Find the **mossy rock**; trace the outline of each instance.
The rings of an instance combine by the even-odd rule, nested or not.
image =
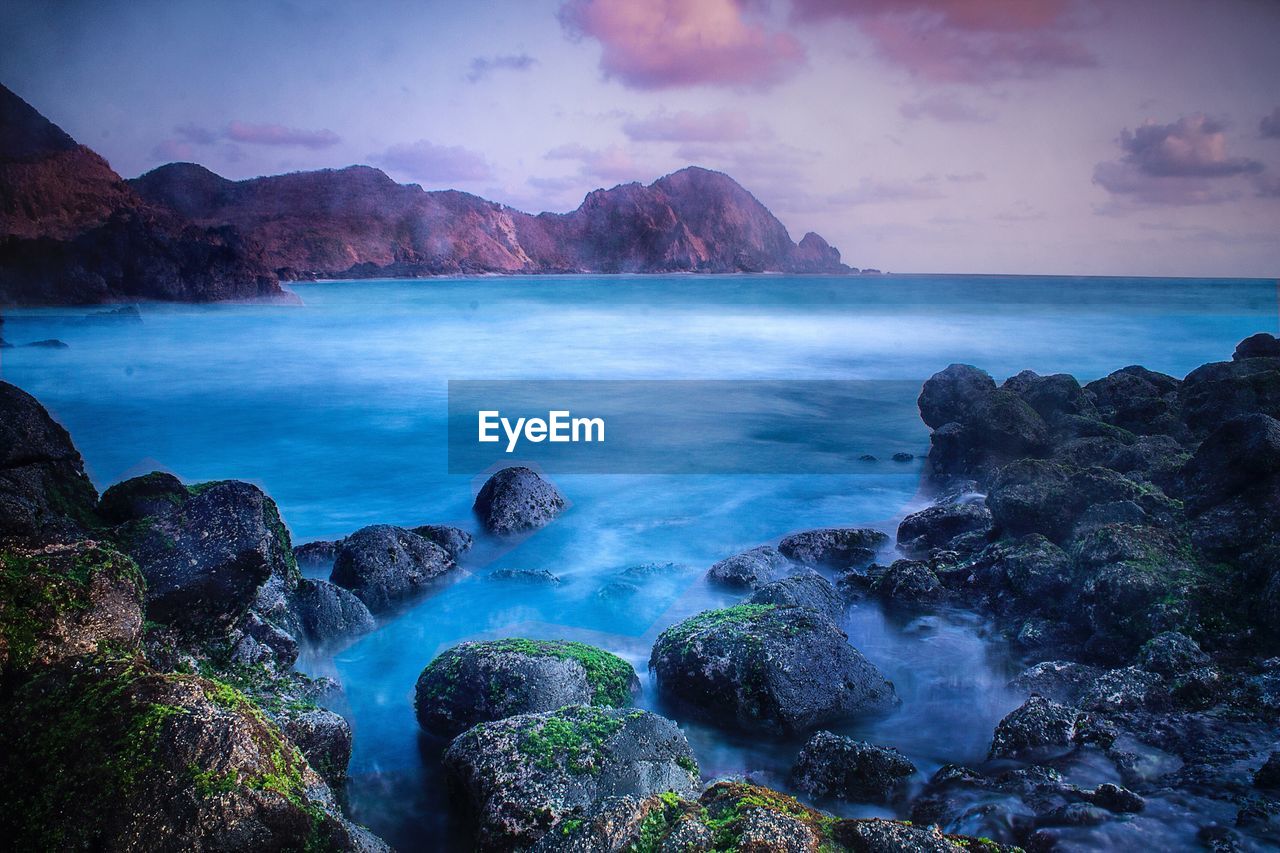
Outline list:
[[[204,849],[213,838],[221,850],[354,849],[369,836],[342,819],[324,782],[274,724],[244,694],[227,684],[197,676],[157,672],[139,659],[97,660],[88,665],[50,669],[18,689],[5,704],[6,723],[0,738],[0,832],[15,849],[181,850]]]
[[[664,631],[657,639],[650,660],[660,694],[680,710],[725,727],[757,731],[798,732],[859,713],[886,709],[898,702],[893,686],[882,673],[847,641],[845,634],[824,614],[806,607],[765,604],[745,604],[718,610],[705,611]]]
[[[491,641],[464,643],[443,652],[424,669],[417,682],[415,706],[419,723],[430,732],[451,736],[477,723],[521,714],[544,712],[575,704],[614,707],[628,706],[641,687],[632,665],[615,655],[589,645],[570,641],[509,638]]]
[[[44,667],[104,651],[135,651],[139,647],[143,625],[142,601],[144,582],[136,565],[129,557],[105,544],[86,541],[30,549],[11,546],[0,550],[0,671]]]

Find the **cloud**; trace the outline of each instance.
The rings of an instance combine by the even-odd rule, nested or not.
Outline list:
[[[174,128],[174,132],[178,138],[186,142],[201,145],[210,145],[223,137],[223,132],[206,128],[192,123],[188,123]]]
[[[947,181],[954,183],[973,183],[987,181],[987,175],[981,171],[973,171],[965,173],[950,173],[945,176]]]
[[[558,13],[563,28],[570,37],[596,39],[603,47],[600,64],[605,76],[633,88],[650,90],[702,85],[765,89],[787,78],[803,65],[806,51],[792,34],[770,30],[752,14],[757,0],[567,0]]]
[[[444,183],[456,181],[477,181],[491,179],[493,171],[489,164],[480,154],[460,146],[441,146],[424,139],[409,143],[403,143],[391,146],[383,152],[369,155],[369,160],[376,165],[408,175],[419,181],[430,183]]]
[[[1085,24],[1084,5],[1078,0],[846,0],[793,0],[793,18],[799,22],[818,23],[834,19],[852,20],[873,43],[881,57],[915,75],[935,82],[981,84],[1002,80],[1044,77],[1063,70],[1092,67],[1097,61],[1074,32]]]
[[[194,147],[188,142],[177,139],[166,139],[157,144],[152,150],[151,155],[152,159],[170,162],[189,162],[195,160],[196,156]]]
[[[749,140],[756,134],[747,115],[739,111],[722,110],[714,112],[700,114],[687,111],[672,113],[660,112],[652,114],[646,118],[629,120],[622,125],[623,132],[633,141],[696,142],[740,142]]]
[[[1254,180],[1255,191],[1257,196],[1263,198],[1280,198],[1280,176],[1264,174],[1258,174]]]
[[[1280,138],[1280,107],[1277,107],[1268,115],[1262,118],[1259,125],[1260,135],[1265,138]]]
[[[827,200],[834,206],[850,206],[931,200],[943,198],[946,196],[933,186],[933,182],[926,177],[915,181],[889,180],[862,178],[857,186],[843,192],[830,195]]]
[[[472,83],[478,82],[497,70],[526,71],[530,70],[537,64],[537,60],[526,54],[516,54],[512,55],[502,55],[491,57],[476,57],[471,60],[467,78]]]
[[[236,142],[274,146],[292,146],[316,150],[332,146],[341,141],[337,134],[328,129],[314,130],[304,130],[291,128],[277,124],[252,124],[233,120],[226,129],[226,137]]]
[[[950,123],[983,123],[995,120],[995,114],[975,107],[955,98],[942,95],[935,95],[916,101],[902,104],[899,111],[903,117],[912,120],[927,118]]]
[[[565,144],[547,152],[545,159],[575,161],[579,164],[579,172],[582,176],[605,182],[628,182],[637,180],[639,175],[647,173],[635,161],[628,151],[617,145],[612,145],[602,149],[595,149],[576,144]]]
[[[1150,204],[1185,205],[1215,203],[1235,198],[1241,195],[1237,187],[1223,184],[1223,180],[1263,172],[1263,164],[1253,159],[1227,156],[1225,123],[1200,114],[1183,117],[1171,124],[1158,124],[1148,121],[1133,131],[1124,130],[1117,141],[1123,152],[1120,160],[1100,163],[1095,168],[1093,181],[1114,195],[1125,196],[1139,203]]]

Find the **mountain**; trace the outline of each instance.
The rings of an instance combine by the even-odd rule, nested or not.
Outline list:
[[[758,200],[727,175],[693,166],[644,186],[636,182],[590,193],[579,208],[569,213],[532,215],[459,191],[425,191],[417,185],[399,185],[378,169],[360,166],[231,181],[195,164],[174,162],[128,182],[141,197],[204,226],[232,226],[262,246],[267,262],[284,278],[406,276],[459,273],[632,272],[849,272],[837,251],[812,232],[795,245],[784,226]]]
[[[81,304],[145,299],[187,301],[286,297],[260,249],[229,227],[197,226],[167,208],[145,203],[99,155],[76,141],[8,89],[0,85],[0,304]]]

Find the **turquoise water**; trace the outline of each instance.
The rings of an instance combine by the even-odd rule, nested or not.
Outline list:
[[[87,309],[28,310],[6,313],[3,336],[14,344],[59,337],[68,349],[20,348],[0,350],[0,375],[37,396],[71,432],[98,487],[161,467],[191,481],[234,477],[258,483],[277,500],[297,542],[338,537],[368,523],[455,523],[476,531],[469,509],[479,478],[445,473],[445,382],[450,379],[903,379],[904,394],[951,361],[973,362],[1001,379],[1024,368],[1095,378],[1134,362],[1179,376],[1204,362],[1228,358],[1237,340],[1278,326],[1275,281],[906,276],[836,278],[767,276],[623,276],[329,282],[294,286],[306,305],[141,306],[142,323],[86,319]],[[453,836],[429,741],[420,740],[410,704],[416,674],[439,650],[462,639],[513,634],[578,638],[627,656],[642,674],[655,634],[684,615],[733,600],[700,581],[714,560],[795,530],[826,525],[867,525],[891,531],[903,513],[920,504],[918,464],[887,461],[897,451],[923,456],[929,442],[923,424],[862,411],[849,443],[880,458],[861,473],[836,476],[557,476],[572,507],[550,527],[516,543],[481,537],[456,578],[345,650],[304,654],[302,669],[339,678],[357,738],[348,795],[357,817],[406,848]],[[852,723],[847,730],[902,749],[927,773],[945,761],[975,761],[984,756],[995,721],[1021,701],[1002,686],[1017,665],[977,620],[956,614],[901,618],[866,604],[850,612],[846,626],[852,641],[896,681],[905,705],[889,717]],[[689,732],[707,776],[748,772],[780,785],[798,744],[754,741],[691,725]],[[553,589],[505,584],[487,577],[497,567],[548,569],[565,580]],[[849,815],[875,811],[843,805]]]

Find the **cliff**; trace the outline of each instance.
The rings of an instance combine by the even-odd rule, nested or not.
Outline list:
[[[782,224],[757,199],[726,175],[690,166],[644,187],[636,182],[590,193],[579,208],[567,214],[528,214],[463,192],[427,191],[416,185],[399,185],[378,169],[362,166],[229,181],[196,164],[175,162],[128,182],[141,197],[205,226],[231,225],[262,246],[267,262],[283,277],[417,276],[454,273],[637,272],[850,272],[839,260],[839,252],[811,233],[797,247]]]
[[[230,227],[197,226],[170,210],[144,202],[99,155],[77,142],[8,89],[0,85],[0,304],[81,304],[143,299],[201,301],[285,296],[261,252]]]

